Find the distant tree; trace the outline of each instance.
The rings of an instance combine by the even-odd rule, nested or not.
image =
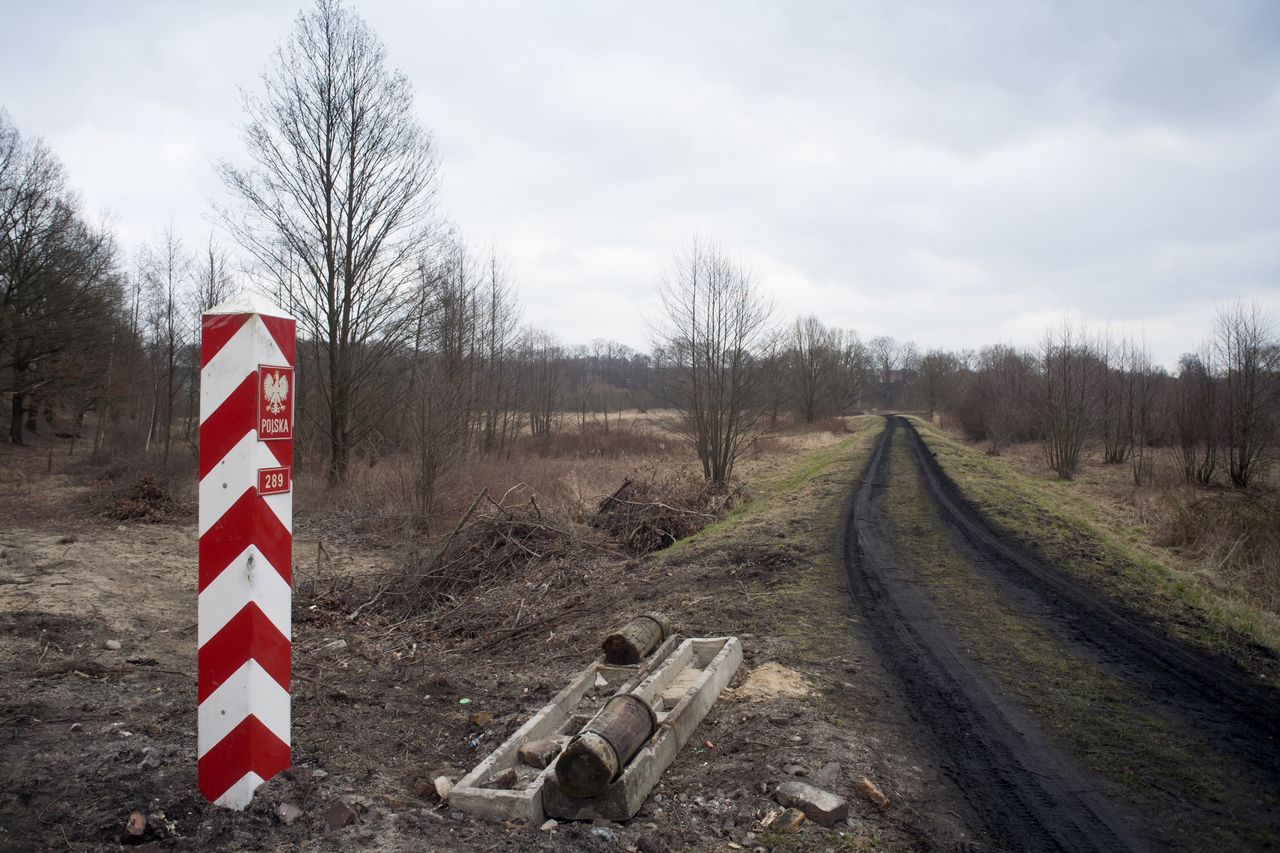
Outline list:
[[[816,316],[811,315],[796,319],[787,332],[786,383],[790,388],[796,411],[802,421],[812,423],[842,408],[840,332],[826,327]]]
[[[1090,429],[1096,391],[1099,360],[1083,329],[1065,323],[1046,331],[1041,343],[1038,406],[1043,438],[1043,445],[1049,467],[1063,480],[1072,480],[1077,469],[1084,440]]]
[[[929,350],[917,363],[917,375],[915,383],[931,420],[937,410],[948,403],[958,380],[960,372],[959,360],[954,354],[940,350]]]
[[[145,250],[140,266],[150,296],[149,325],[154,383],[152,415],[147,444],[148,450],[154,440],[162,446],[162,464],[167,467],[171,450],[175,400],[178,390],[180,356],[192,333],[189,314],[185,310],[191,299],[190,256],[170,225],[166,228],[157,244]]]
[[[1213,369],[1212,352],[1207,350],[1202,354],[1186,354],[1180,359],[1174,419],[1177,439],[1182,462],[1183,476],[1187,483],[1211,484],[1218,465],[1220,453],[1220,397]]]
[[[1280,370],[1280,354],[1273,320],[1255,303],[1238,302],[1218,312],[1215,322],[1214,346],[1216,358],[1224,380],[1225,438],[1229,476],[1233,485],[1244,489],[1253,479],[1275,442],[1277,409],[1280,404],[1280,390],[1277,386],[1277,374]]]
[[[720,487],[730,482],[735,463],[755,440],[764,406],[759,386],[763,372],[760,363],[761,350],[770,337],[771,305],[761,294],[750,275],[719,247],[694,242],[688,250],[678,255],[673,272],[659,283],[659,292],[664,316],[656,331],[656,346],[666,354],[670,380],[665,394],[680,414],[676,426],[694,445],[707,479]]]
[[[241,208],[223,218],[235,237],[277,281],[284,306],[298,317],[300,338],[314,349],[314,364],[322,374],[319,389],[327,417],[329,451],[328,478],[332,486],[344,480],[351,451],[373,431],[374,404],[382,388],[396,376],[384,367],[401,349],[410,331],[416,260],[427,243],[436,192],[437,161],[432,139],[415,118],[412,88],[406,76],[387,67],[384,45],[363,20],[335,0],[317,0],[313,9],[300,13],[290,37],[278,47],[263,78],[262,94],[245,96],[246,125],[244,139],[252,165],[244,170],[223,162],[218,172]]]
[[[555,427],[556,414],[560,406],[563,381],[563,351],[552,334],[536,329],[527,329],[522,336],[521,354],[523,394],[529,414],[531,433],[536,436],[549,436]]]

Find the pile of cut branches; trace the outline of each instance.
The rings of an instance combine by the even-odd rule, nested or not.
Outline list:
[[[374,595],[350,614],[352,621],[364,610],[379,610],[406,627],[421,627],[442,636],[478,636],[492,626],[486,612],[496,602],[500,609],[508,607],[532,610],[572,586],[571,565],[592,553],[611,550],[588,531],[542,509],[531,490],[526,501],[507,502],[513,492],[523,488],[517,485],[496,501],[483,490],[467,509],[451,532],[437,541],[409,553],[401,565],[380,576]]]
[[[607,533],[634,554],[644,554],[661,549],[697,532],[720,517],[745,497],[740,489],[719,487],[694,474],[677,474],[648,480],[627,478],[617,490],[603,500],[588,521],[591,526]]]
[[[138,477],[131,485],[116,494],[112,503],[106,512],[107,517],[117,520],[140,520],[154,523],[168,520],[176,510],[178,504],[167,488],[150,473]]]

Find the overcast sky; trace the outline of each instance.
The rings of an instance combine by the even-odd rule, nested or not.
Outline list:
[[[1029,3],[921,2],[439,3],[360,0],[352,5],[386,42],[390,61],[414,81],[419,119],[434,132],[442,158],[441,209],[474,244],[495,243],[516,276],[527,320],[574,344],[602,335],[644,348],[655,280],[696,232],[739,254],[777,301],[780,317],[812,312],[830,323],[947,348],[1033,342],[1042,326],[1066,314],[1143,332],[1166,364],[1204,337],[1214,304],[1245,296],[1280,311],[1280,2]],[[274,44],[288,34],[299,4],[250,2],[4,2],[0,2],[0,100],[23,132],[44,137],[62,159],[91,211],[108,211],[126,248],[155,237],[170,219],[189,245],[208,240],[210,203],[227,201],[210,165],[219,158],[244,163],[239,89],[254,89]]]

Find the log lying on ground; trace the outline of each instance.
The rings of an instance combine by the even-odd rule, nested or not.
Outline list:
[[[650,613],[634,618],[621,629],[607,636],[602,644],[606,662],[613,665],[630,665],[637,664],[671,634],[670,622],[661,613]]]
[[[584,799],[600,795],[641,748],[656,729],[657,718],[647,702],[631,693],[613,696],[595,717],[585,725],[582,732],[570,742],[556,764],[556,778],[563,791],[573,797]]]

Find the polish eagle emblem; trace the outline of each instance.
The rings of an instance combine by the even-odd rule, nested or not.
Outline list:
[[[277,415],[284,411],[289,393],[289,381],[287,376],[281,372],[268,373],[263,382],[263,393],[269,413]]]

